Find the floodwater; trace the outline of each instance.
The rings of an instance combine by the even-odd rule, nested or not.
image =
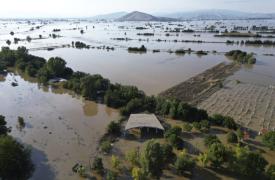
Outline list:
[[[228,45],[224,43],[228,40],[234,41],[249,40],[254,40],[254,38],[228,38],[214,37],[214,33],[197,32],[193,33],[171,33],[167,36],[167,30],[178,28],[192,29],[202,31],[207,27],[215,26],[217,30],[232,30],[234,26],[250,26],[255,25],[259,26],[266,25],[275,30],[275,20],[212,21],[194,21],[170,23],[152,22],[154,23],[140,22],[123,23],[113,22],[95,22],[76,20],[47,20],[0,20],[0,46],[7,46],[6,41],[11,40],[10,48],[16,48],[20,46],[25,46],[30,49],[30,53],[47,58],[59,56],[67,60],[67,65],[75,70],[93,74],[100,74],[114,83],[119,83],[136,86],[150,95],[155,95],[168,88],[186,80],[221,62],[230,62],[223,53],[232,50],[239,49],[244,51],[256,53],[257,63],[252,66],[245,66],[231,78],[245,82],[263,85],[275,85],[275,57],[263,54],[274,54],[274,46],[262,46]],[[71,170],[74,163],[81,162],[88,165],[90,159],[96,155],[97,142],[104,132],[108,123],[118,118],[118,112],[103,105],[81,99],[73,94],[64,90],[41,87],[32,79],[13,74],[8,74],[4,81],[0,81],[0,113],[7,117],[8,125],[12,127],[12,135],[21,141],[33,147],[33,159],[36,165],[36,169],[33,179],[76,179]],[[194,54],[177,55],[166,51],[190,48],[197,51],[202,50],[211,52],[206,56],[199,56]],[[72,41],[80,41],[96,48],[90,49],[76,49],[67,46],[48,51],[44,48],[55,46],[70,45]],[[127,47],[139,47],[144,44],[149,52],[142,54],[128,53]],[[17,38],[24,39],[28,36],[38,38],[41,34],[43,39],[34,39],[30,42],[20,41],[15,45],[12,39]],[[22,116],[26,122],[26,127],[21,130],[17,128],[17,116]],[[197,40],[207,41],[210,43],[192,43],[174,42],[174,40]],[[154,33],[154,36],[138,36],[137,33]],[[48,36],[53,33],[60,35],[61,37],[54,39]],[[130,38],[134,40],[119,41],[112,38]],[[10,86],[13,81],[18,81],[19,86],[15,87]],[[102,46],[115,47],[114,51],[102,48]],[[275,41],[275,38],[258,38],[258,39]],[[136,27],[146,27],[146,30],[136,30]],[[160,53],[152,53],[153,49],[160,49]],[[61,32],[53,32],[53,29],[61,29]],[[167,40],[158,43],[157,39]],[[81,28],[86,33],[80,34]],[[12,30],[14,35],[9,35]]]
[[[127,85],[135,85],[147,93],[156,95],[170,87],[190,78],[217,64],[228,60],[223,53],[231,50],[238,49],[249,52],[253,52],[257,54],[258,62],[255,67],[262,66],[273,68],[275,67],[274,57],[265,57],[264,54],[274,54],[274,46],[249,46],[237,44],[231,45],[224,43],[213,43],[218,42],[249,40],[255,40],[255,38],[234,38],[214,37],[215,33],[195,32],[197,33],[183,33],[166,32],[176,28],[193,29],[199,31],[204,31],[206,27],[216,26],[216,30],[224,31],[225,29],[232,30],[236,26],[252,27],[254,25],[258,26],[267,25],[271,29],[275,29],[275,20],[269,20],[215,21],[198,21],[166,23],[154,22],[150,23],[144,22],[133,22],[129,23],[119,22],[95,22],[75,20],[62,21],[44,20],[45,21],[34,20],[29,22],[23,21],[0,21],[0,46],[8,45],[4,42],[9,39],[13,42],[14,37],[21,38],[28,36],[35,38],[42,34],[43,39],[35,39],[30,42],[20,40],[18,44],[11,43],[10,47],[25,46],[31,49],[30,53],[47,58],[55,56],[59,56],[65,59],[71,68],[93,74],[99,73],[113,82],[121,83]],[[81,41],[96,48],[83,50],[66,47],[47,51],[40,48],[53,46],[70,45],[72,41]],[[205,56],[198,56],[194,54],[186,54],[182,56],[168,53],[169,50],[188,49],[210,51],[209,55]],[[143,54],[128,53],[127,47],[139,47],[144,44],[148,52]],[[193,43],[173,42],[173,40],[200,40],[209,42],[211,43]],[[154,36],[138,36],[137,33],[154,33]],[[114,51],[101,48],[97,48],[104,46],[115,47]],[[114,38],[129,38],[133,40],[123,41],[114,40]],[[62,37],[54,39],[48,36],[53,33]],[[275,41],[275,38],[256,38],[262,40],[271,40]],[[160,49],[161,53],[152,53],[153,49]],[[142,30],[136,30],[136,27],[145,27],[148,29]],[[53,32],[53,28],[62,30],[57,32]],[[9,34],[12,30],[16,34],[13,36]],[[83,29],[85,33],[81,34],[79,29]],[[157,39],[165,40],[160,42],[156,41]],[[215,50],[219,53],[210,53]],[[41,25],[39,29],[34,28]],[[264,36],[271,34],[261,34]],[[274,77],[275,72],[271,72]],[[171,36],[166,36],[167,33]],[[271,59],[267,61],[264,59]],[[252,70],[254,73],[254,66]]]
[[[89,160],[96,155],[97,142],[104,133],[106,128],[110,121],[118,119],[118,112],[115,110],[94,102],[84,100],[76,96],[73,96],[61,90],[54,90],[46,88],[40,88],[36,83],[32,83],[24,80],[20,75],[8,74],[4,81],[0,81],[0,114],[5,116],[9,126],[12,127],[11,135],[15,137],[20,141],[32,146],[32,154],[36,169],[33,179],[75,179],[77,176],[72,174],[72,166],[78,162],[89,165]],[[18,124],[17,120],[18,116],[23,117],[27,126],[22,129],[18,128]],[[15,87],[11,86],[11,82],[17,82],[19,86]]]

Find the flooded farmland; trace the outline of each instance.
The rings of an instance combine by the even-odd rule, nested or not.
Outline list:
[[[11,40],[10,48],[14,49],[20,46],[27,46],[30,54],[43,57],[47,59],[58,56],[66,60],[68,66],[74,70],[92,74],[100,74],[104,77],[110,79],[112,83],[120,83],[124,85],[133,85],[144,91],[148,95],[156,95],[165,90],[189,79],[222,62],[228,63],[232,62],[224,55],[227,51],[238,49],[248,52],[253,52],[258,61],[255,65],[243,66],[233,75],[228,78],[229,84],[223,89],[210,97],[198,106],[206,109],[212,114],[219,112],[234,117],[239,122],[257,131],[262,127],[275,128],[273,103],[275,79],[275,46],[244,45],[239,42],[258,39],[275,41],[275,38],[269,37],[254,38],[234,37],[214,37],[215,33],[205,30],[214,26],[214,30],[222,31],[226,29],[232,30],[237,26],[265,25],[273,29],[275,28],[275,20],[209,21],[192,21],[168,23],[154,22],[150,23],[142,22],[131,23],[109,22],[93,22],[86,20],[70,19],[72,20],[0,20],[0,46],[8,46],[7,40]],[[97,144],[110,121],[119,118],[118,110],[112,109],[105,106],[79,97],[71,92],[38,85],[36,81],[15,73],[10,72],[0,82],[0,114],[6,116],[8,124],[12,128],[11,135],[23,142],[33,147],[32,157],[36,167],[33,179],[76,179],[71,170],[73,165],[78,162],[89,164],[89,160],[97,154]],[[147,53],[128,53],[128,47],[139,47],[143,44],[147,49]],[[92,48],[86,49],[78,49],[73,47],[71,42],[82,41]],[[27,126],[23,129],[19,129],[17,123],[18,116],[24,117]],[[175,50],[191,48],[190,53],[176,54]],[[172,32],[178,28],[196,30],[193,32]],[[195,54],[199,50],[206,51],[207,55]],[[237,80],[243,83],[233,87],[232,83]],[[254,111],[246,106],[255,102]],[[150,36],[137,35],[140,33],[154,33]],[[13,87],[11,82],[17,82],[19,86]],[[18,42],[14,44],[14,38],[20,38]],[[244,95],[242,100],[236,94]],[[27,36],[32,37],[30,41],[26,40]],[[232,40],[236,43],[225,43]],[[137,27],[145,27],[138,31]],[[12,30],[15,35],[9,35]],[[54,29],[61,30],[53,33]],[[85,33],[80,33],[81,29]],[[56,34],[56,38],[51,37]],[[267,108],[259,108],[263,106]]]
[[[118,114],[116,110],[107,107],[90,101],[86,101],[76,96],[73,96],[63,91],[57,91],[43,87],[39,87],[36,83],[32,83],[23,79],[18,75],[12,74],[8,74],[4,81],[0,81],[0,98],[1,104],[0,109],[0,113],[7,117],[8,125],[12,130],[11,135],[15,137],[20,141],[32,146],[33,158],[36,168],[33,179],[75,179],[72,173],[72,167],[75,163],[80,162],[88,165],[90,159],[96,155],[97,144],[100,138],[105,132],[105,128],[110,121],[118,118]],[[26,127],[19,130],[17,120],[18,116],[24,117],[26,123]],[[12,87],[11,83],[15,81],[18,83],[18,87]]]

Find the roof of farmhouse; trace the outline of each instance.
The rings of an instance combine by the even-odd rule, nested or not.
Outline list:
[[[163,126],[161,124],[157,118],[154,114],[131,114],[129,119],[126,125],[125,130],[129,130],[130,129],[146,127],[160,129],[160,130],[164,130]]]

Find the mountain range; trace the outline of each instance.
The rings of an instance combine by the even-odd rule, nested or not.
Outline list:
[[[197,11],[187,12],[165,13],[161,13],[149,14],[143,12],[135,11],[130,13],[124,12],[119,12],[91,17],[91,19],[96,20],[104,20],[125,21],[172,21],[193,20],[226,20],[247,19],[275,19],[275,13],[250,13],[237,11],[227,10],[201,10]]]
[[[175,18],[181,20],[229,20],[234,19],[232,20],[239,19],[271,19],[275,18],[275,13],[250,13],[237,11],[227,10],[215,9],[210,10],[203,10],[187,12],[166,13],[159,13],[155,15],[167,16],[165,17]]]

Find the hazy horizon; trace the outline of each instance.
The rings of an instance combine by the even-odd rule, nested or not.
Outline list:
[[[49,0],[11,0],[9,1],[5,1],[1,3],[0,12],[0,18],[29,18],[36,17],[45,18],[54,17],[58,18],[69,17],[89,17],[97,15],[125,11],[125,12],[138,11],[149,13],[159,13],[163,12],[166,13],[181,12],[212,9],[224,9],[236,11],[259,13],[275,13],[275,0],[260,0],[262,1],[254,0],[171,0],[168,4],[166,0],[152,0],[148,2],[144,0],[131,0],[131,2],[124,0],[118,0],[114,1],[108,0]]]

